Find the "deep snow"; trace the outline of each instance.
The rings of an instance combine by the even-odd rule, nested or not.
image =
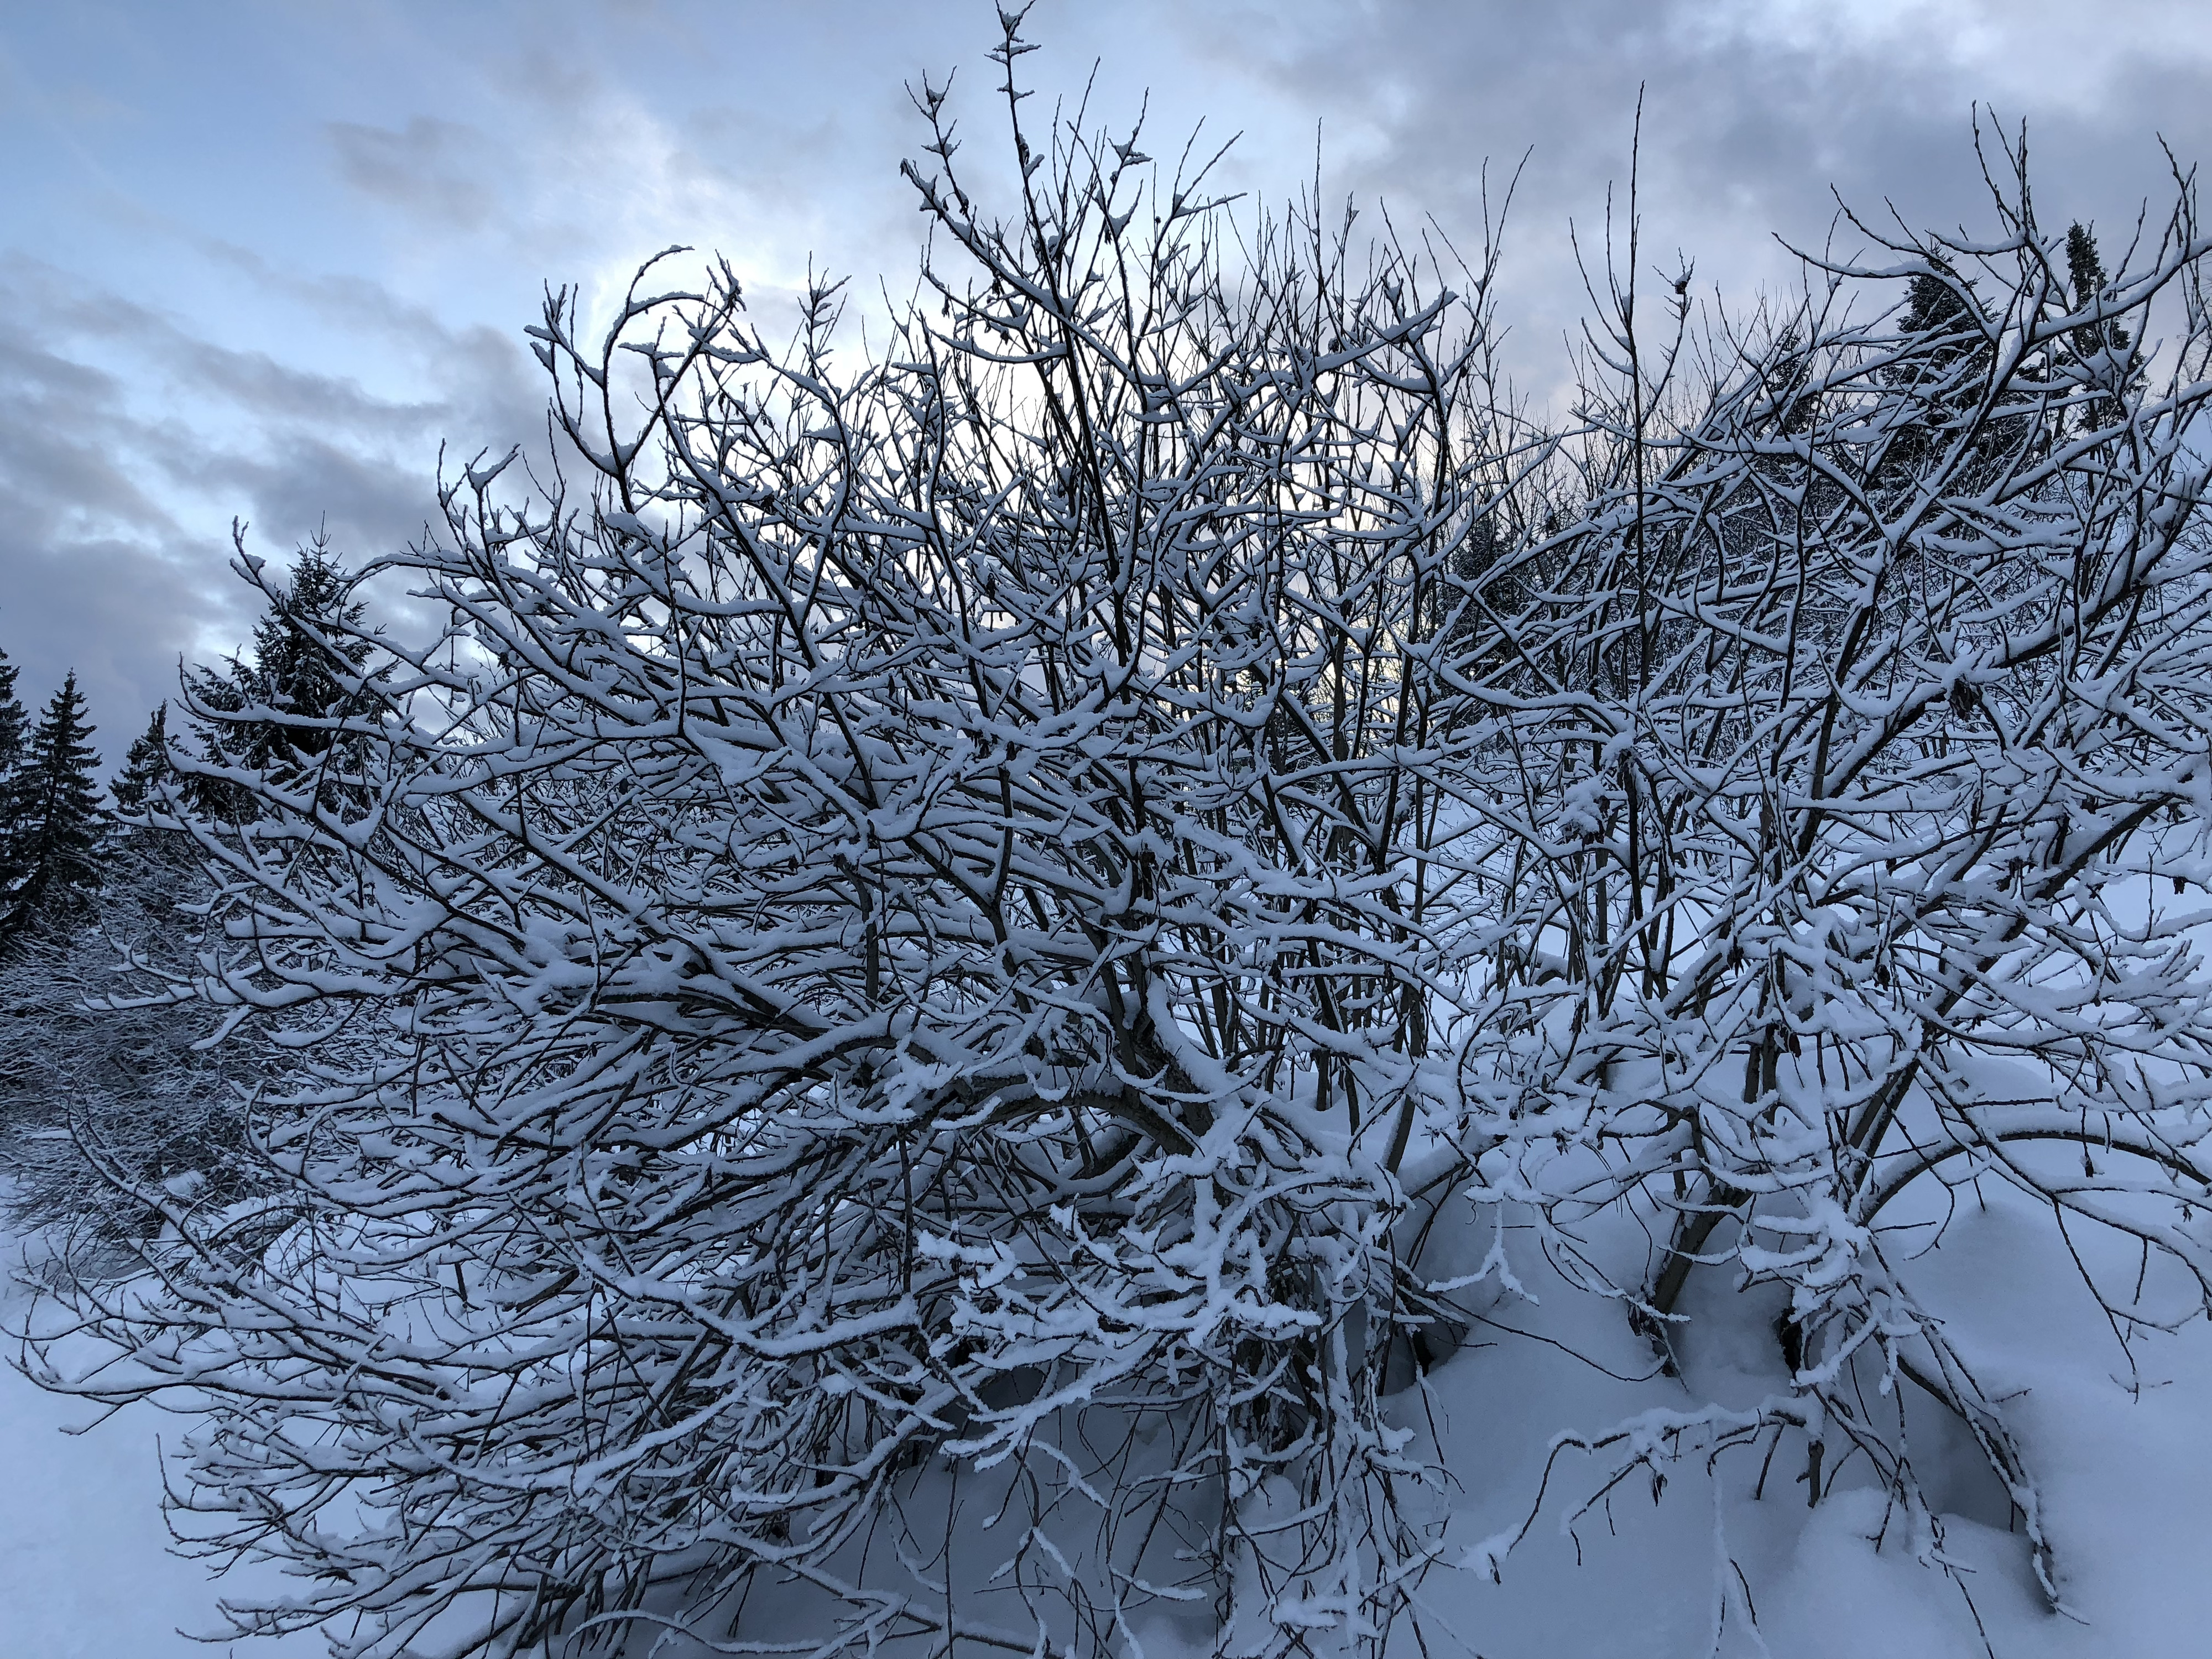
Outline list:
[[[226,1581],[211,1581],[204,1565],[173,1555],[161,1510],[160,1439],[177,1433],[179,1420],[152,1411],[125,1411],[100,1422],[98,1411],[84,1403],[46,1394],[11,1365],[0,1369],[0,1659],[210,1659],[230,1654],[288,1659],[325,1651],[316,1636],[210,1645],[185,1633],[214,1634],[223,1629],[216,1601],[229,1584],[266,1589],[279,1582],[272,1567],[248,1564]],[[0,1323],[19,1331],[27,1297],[11,1273],[0,1289]],[[0,1240],[7,1268],[19,1267],[23,1253],[14,1241]]]
[[[1501,1584],[1472,1571],[1434,1572],[1421,1592],[1427,1653],[1498,1659],[1685,1659],[1709,1654],[1820,1659],[1982,1655],[1984,1642],[2004,1659],[2203,1659],[2212,1653],[2212,1331],[2204,1322],[2135,1344],[2138,1385],[2048,1219],[1995,1193],[1985,1211],[1968,1209],[1909,1275],[2015,1422],[2041,1485],[2069,1612],[2045,1608],[1999,1490],[1932,1411],[1916,1419],[1917,1457],[1942,1507],[1958,1580],[1919,1565],[1896,1540],[1873,1547],[1884,1505],[1846,1470],[1830,1498],[1808,1515],[1799,1448],[1784,1443],[1761,1502],[1750,1499],[1759,1456],[1738,1451],[1722,1460],[1719,1492],[1697,1466],[1675,1468],[1656,1506],[1644,1481],[1629,1481],[1566,1536],[1558,1522],[1591,1488],[1591,1466],[1567,1453],[1538,1524],[1505,1561]],[[188,1636],[222,1629],[215,1600],[226,1587],[273,1589],[275,1569],[249,1563],[223,1583],[172,1553],[160,1511],[157,1443],[179,1420],[137,1408],[70,1436],[98,1414],[8,1370],[0,1377],[0,1659],[167,1659],[226,1653],[288,1659],[323,1650],[313,1636],[210,1646]],[[1431,1418],[1455,1486],[1449,1560],[1525,1515],[1551,1437],[1564,1429],[1595,1430],[1650,1408],[1748,1403],[1786,1386],[1759,1293],[1737,1294],[1726,1268],[1700,1268],[1685,1304],[1684,1377],[1616,1382],[1588,1361],[1632,1377],[1652,1370],[1652,1354],[1607,1303],[1573,1292],[1531,1260],[1514,1267],[1537,1301],[1498,1299],[1461,1354],[1399,1402],[1407,1422]],[[1759,1622],[1752,1630],[1732,1595],[1716,1644],[1716,1568],[1747,1592]],[[2094,1271],[2130,1276],[2117,1241],[2081,1238],[2074,1241]],[[1176,1633],[1163,1623],[1148,1631],[1148,1659],[1165,1659]],[[11,1285],[3,1305],[19,1328],[26,1297]]]
[[[1912,1393],[1906,1399],[1916,1463],[1942,1517],[1957,1581],[1915,1561],[1897,1534],[1875,1550],[1885,1505],[1856,1466],[1844,1468],[1832,1496],[1808,1514],[1802,1439],[1784,1441],[1760,1502],[1750,1500],[1762,1453],[1739,1449],[1721,1459],[1717,1495],[1699,1466],[1676,1467],[1656,1506],[1646,1482],[1633,1479],[1565,1536],[1559,1523],[1598,1483],[1578,1453],[1563,1455],[1542,1517],[1504,1563],[1501,1584],[1474,1573],[1433,1574],[1423,1592],[1438,1629],[1486,1659],[1774,1655],[1778,1659],[1856,1659],[1996,1654],[2006,1659],[2203,1659],[2212,1653],[2212,1331],[2203,1321],[2134,1343],[2140,1386],[2130,1390],[2127,1358],[2080,1279],[2049,1217],[1994,1189],[1984,1211],[1972,1203],[1905,1278],[1939,1316],[2021,1437],[2041,1493],[2067,1611],[2048,1610],[2001,1487],[1948,1416]],[[1497,1346],[1469,1350],[1433,1376],[1443,1459],[1465,1489],[1450,1536],[1467,1546],[1515,1524],[1527,1511],[1551,1437],[1566,1428],[1591,1431],[1650,1409],[1747,1405],[1788,1387],[1778,1344],[1765,1339],[1778,1302],[1734,1291],[1727,1267],[1693,1273],[1680,1351],[1685,1376],[1621,1384],[1558,1349],[1478,1328]],[[1522,1267],[1540,1304],[1499,1302],[1493,1317],[1565,1342],[1624,1375],[1650,1370],[1650,1352],[1609,1306]],[[2094,1273],[2131,1289],[2136,1256],[2114,1237],[2092,1240],[2076,1225],[2074,1241]],[[1733,1580],[1732,1560],[1759,1615],[1754,1632],[1732,1605],[1716,1643],[1717,1568]]]

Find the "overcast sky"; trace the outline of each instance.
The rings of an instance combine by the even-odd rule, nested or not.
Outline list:
[[[970,143],[993,142],[994,9],[967,0],[75,0],[0,12],[0,638],[34,705],[74,666],[90,695],[111,764],[174,681],[178,658],[213,659],[246,639],[255,611],[227,570],[230,520],[247,520],[253,550],[282,560],[321,523],[353,561],[421,533],[439,449],[502,448],[542,425],[542,395],[520,338],[547,281],[602,295],[648,252],[678,241],[726,253],[768,307],[817,266],[906,286],[920,224],[896,167],[923,139],[902,86],[951,70]],[[1582,302],[1566,233],[1601,223],[1608,182],[1626,179],[1637,88],[1646,88],[1642,171],[1645,248],[1694,260],[1699,289],[1741,299],[1792,276],[1774,233],[1817,245],[1843,199],[1920,225],[1987,224],[1971,137],[1976,104],[2028,129],[2045,221],[2094,220],[2112,243],[2166,186],[2161,136],[2185,162],[2212,158],[2212,6],[2197,0],[2009,0],[2004,4],[1692,0],[1040,0],[1024,68],[1048,100],[1099,73],[1093,108],[1122,125],[1150,89],[1152,150],[1189,131],[1241,135],[1227,177],[1260,197],[1283,198],[1311,178],[1319,130],[1325,188],[1474,235],[1485,160],[1494,181],[1528,155],[1509,236],[1504,303],[1516,366],[1531,385],[1555,374]]]

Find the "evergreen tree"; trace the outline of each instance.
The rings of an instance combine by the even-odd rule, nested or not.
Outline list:
[[[202,668],[191,677],[191,696],[207,712],[197,724],[206,758],[222,765],[262,774],[283,774],[325,759],[343,763],[343,755],[331,755],[333,732],[319,723],[352,713],[357,700],[342,678],[365,661],[369,647],[352,638],[366,607],[349,599],[350,581],[320,537],[300,550],[289,586],[256,625],[251,658],[232,657],[222,672]],[[199,779],[192,788],[193,805],[211,815],[234,818],[247,811],[244,793],[222,781]]]
[[[1909,488],[1949,449],[1961,431],[1975,422],[1997,359],[1975,283],[1938,258],[1931,270],[1908,278],[1906,302],[1896,325],[1907,364],[1884,376],[1915,404],[1917,419],[1896,433],[1874,482],[1878,486]],[[2018,420],[1993,420],[1982,424],[1971,441],[1972,463],[1960,477],[1961,483],[1974,489],[2005,465],[2004,458],[2027,431]]]
[[[165,702],[155,708],[146,731],[132,743],[126,754],[125,764],[111,789],[117,811],[135,814],[145,811],[149,804],[159,805],[161,787],[175,776],[169,754],[167,720],[167,705]]]
[[[168,704],[165,702],[155,708],[143,733],[131,744],[124,768],[110,787],[115,817],[135,818],[167,811],[175,801],[167,792],[190,781],[179,778],[167,723]],[[118,849],[126,848],[157,863],[193,862],[193,850],[189,837],[174,831],[133,823],[118,823],[114,835]],[[194,805],[187,786],[185,805]]]
[[[2093,233],[2077,221],[2069,227],[2065,248],[2073,307],[2083,310],[2095,302],[2109,283]],[[2073,332],[2073,349],[2081,358],[2088,359],[2109,352],[2117,356],[2125,353],[2131,341],[2128,331],[2116,319],[2085,325]],[[2083,410],[2081,418],[2092,427],[2118,418],[2124,408],[2120,398],[2108,394],[2094,398]]]
[[[0,905],[21,875],[13,860],[16,806],[13,796],[13,781],[21,760],[23,737],[27,722],[26,712],[14,691],[18,671],[0,650]]]
[[[0,650],[0,789],[4,789],[6,781],[19,763],[22,742],[27,721],[26,711],[14,691],[18,671],[8,659],[4,650]]]
[[[1936,377],[1940,404],[1950,407],[1972,403],[1978,372],[1986,368],[1993,354],[1976,314],[1973,284],[1942,267],[1933,271],[1912,276],[1908,281],[1906,305],[1898,324],[1902,337],[1938,341],[1934,349],[1916,354],[1913,371],[1924,382],[1931,373]]]
[[[94,730],[84,720],[86,703],[71,672],[33,730],[9,787],[9,820],[6,865],[11,877],[0,922],[0,935],[15,935],[38,914],[73,908],[100,885],[99,851],[103,825],[95,770],[100,759],[87,740]]]
[[[1948,272],[1919,273],[1908,278],[1907,305],[1899,325],[1905,333],[1947,335],[1966,331],[1970,308]]]
[[[2065,246],[2072,301],[2076,310],[2089,307],[2107,285],[2107,277],[2093,233],[2077,221],[2069,227]],[[2076,344],[2085,354],[2103,349],[2124,350],[2130,342],[2128,333],[2115,321],[2084,325],[2075,335]]]

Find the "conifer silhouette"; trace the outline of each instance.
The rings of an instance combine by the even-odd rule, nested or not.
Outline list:
[[[133,741],[126,754],[125,764],[111,790],[117,809],[135,813],[143,811],[149,796],[154,796],[161,783],[174,775],[167,752],[167,708],[166,702],[155,709],[145,732]]]
[[[10,876],[0,934],[12,937],[40,913],[72,908],[100,884],[99,853],[104,823],[95,774],[100,757],[88,743],[93,729],[85,720],[86,702],[71,671],[33,731],[9,783],[6,866]]]

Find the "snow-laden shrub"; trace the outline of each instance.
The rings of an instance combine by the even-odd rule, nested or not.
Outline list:
[[[207,836],[245,954],[202,994],[326,1025],[294,1040],[320,1081],[266,1109],[263,1146],[286,1191],[228,1212],[164,1206],[179,1244],[100,1316],[137,1362],[125,1389],[190,1382],[210,1413],[188,1447],[186,1503],[236,1516],[236,1541],[293,1556],[313,1583],[273,1626],[362,1613],[344,1652],[392,1654],[474,1591],[486,1649],[504,1653],[681,1575],[709,1601],[772,1567],[840,1599],[855,1640],[939,1626],[1018,1644],[1109,1645],[1138,1608],[1197,1599],[1271,1650],[1316,1628],[1380,1631],[1432,1545],[1377,1390],[1389,1353],[1437,1311],[1392,1249],[1400,1160],[1457,1109],[1434,1035],[1468,981],[1455,779],[1483,742],[1433,650],[1466,604],[1469,550],[1511,476],[1480,385],[1482,318],[1413,255],[1385,251],[1364,274],[1304,220],[1267,228],[1241,285],[1224,279],[1198,175],[1154,184],[1144,157],[1061,132],[1011,226],[979,218],[950,170],[916,185],[970,276],[943,270],[876,361],[839,366],[826,289],[788,351],[762,338],[726,271],[702,292],[633,297],[592,349],[557,301],[534,333],[590,485],[503,508],[496,462],[449,484],[446,535],[382,564],[451,616],[438,643],[337,669],[375,709],[292,771],[224,774],[258,808]],[[1005,1591],[968,1616],[920,1596],[868,1534],[920,1462],[1018,1470],[996,1536]],[[1070,1426],[1084,1413],[1123,1420],[1156,1449],[1102,1462]],[[200,703],[198,720],[307,720]]]
[[[269,1192],[216,1211],[144,1191],[170,1229],[131,1285],[72,1301],[117,1364],[52,1382],[109,1399],[171,1393],[202,1418],[174,1468],[201,1535],[293,1562],[297,1599],[238,1614],[249,1628],[331,1624],[341,1654],[514,1653],[557,1632],[803,1618],[825,1652],[907,1637],[1056,1652],[1120,1651],[1140,1620],[1194,1609],[1225,1652],[1378,1648],[1440,1546],[1441,1504],[1383,1395],[1450,1348],[1454,1287],[1426,1283],[1417,1248],[1443,1200],[1532,1218],[1560,1270],[1663,1335],[1695,1261],[1790,1285],[1790,1396],[1591,1438],[1633,1463],[1787,1432],[1869,1457],[1908,1512],[1927,1517],[1882,1390],[1908,1377],[1962,1414],[2036,1527],[2033,1480],[1992,1402],[1894,1276],[1884,1205],[1927,1182],[2007,1179],[2203,1269],[2203,971],[2183,915],[2142,900],[2148,879],[2203,881],[2207,667],[2201,237],[2184,204],[2164,244],[2092,295],[2071,290],[2019,194],[1990,242],[1900,244],[1753,333],[1714,329],[1653,368],[1626,294],[1574,432],[1535,434],[1501,410],[1487,376],[1486,268],[1455,298],[1425,256],[1389,243],[1357,260],[1309,216],[1248,228],[1232,278],[1203,182],[1073,130],[1017,143],[1022,205],[1003,225],[974,205],[929,93],[935,171],[910,170],[940,249],[883,349],[849,367],[831,353],[836,294],[817,289],[788,349],[763,337],[726,269],[696,292],[632,294],[595,345],[557,297],[534,333],[574,461],[517,504],[513,457],[447,481],[444,532],[371,566],[451,619],[423,648],[330,628],[343,713],[199,708],[199,718],[313,725],[313,765],[217,774],[257,805],[202,837],[235,955],[174,992],[286,1020],[307,1081],[256,1109]],[[1586,1223],[1626,1212],[1656,1230],[1649,1279],[1624,1282],[1581,1247]]]
[[[1898,1276],[1902,1259],[1939,1243],[1946,1205],[1994,1180],[2046,1205],[2055,1227],[2113,1228],[2181,1267],[2191,1294],[2157,1311],[2118,1287],[2096,1287],[2120,1338],[2196,1317],[2212,1297],[2205,893],[2212,890],[2212,542],[2204,517],[2212,324],[2200,288],[2209,252],[2189,190],[2135,267],[2107,279],[2085,230],[2052,238],[2033,222],[2024,168],[2011,156],[1987,241],[1869,240],[1876,257],[1855,265],[1814,259],[1815,292],[1794,314],[1706,336],[1696,390],[1664,400],[1683,357],[1644,374],[1624,303],[1603,345],[1622,372],[1586,403],[1580,514],[1509,561],[1529,595],[1485,659],[1454,668],[1493,744],[1463,787],[1481,829],[1462,844],[1498,904],[1470,1069],[1504,1109],[1469,1197],[1532,1206],[1550,1252],[1596,1291],[1625,1297],[1665,1353],[1685,1279],[1701,1261],[1790,1290],[1779,1339],[1796,1376],[1792,1400],[1608,1438],[1632,1463],[1799,1431],[1814,1500],[1843,1461],[1865,1455],[1934,1560],[1941,1540],[1912,1474],[1899,1389],[1920,1388],[1960,1419],[2018,1506],[2046,1593],[2061,1594],[2031,1472],[1996,1404]],[[1579,1249],[1583,1223],[1626,1206],[1656,1228],[1647,1279],[1621,1284]]]

